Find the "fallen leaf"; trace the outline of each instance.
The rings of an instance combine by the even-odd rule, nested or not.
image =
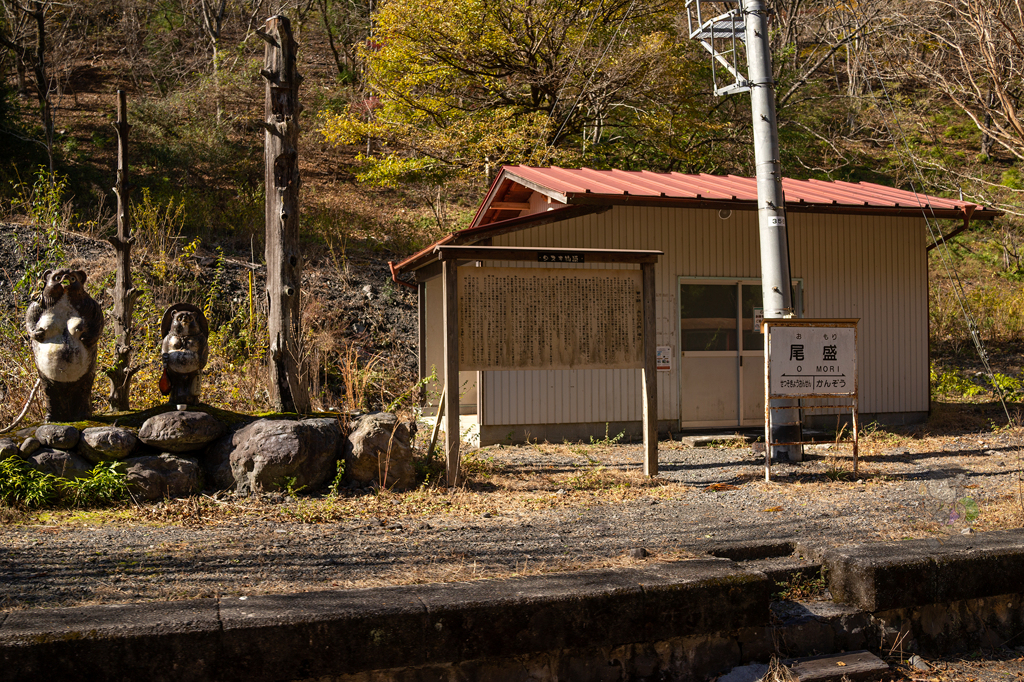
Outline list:
[[[844,666],[848,665],[846,663],[842,661],[838,661],[837,664],[837,666]]]
[[[781,506],[777,506],[773,507],[767,508],[762,511],[766,512],[778,512],[783,511],[784,508]]]

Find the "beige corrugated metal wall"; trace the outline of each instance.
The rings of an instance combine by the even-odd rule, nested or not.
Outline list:
[[[789,214],[792,276],[803,279],[806,317],[862,317],[859,334],[861,413],[924,412],[928,410],[928,354],[927,267],[922,220],[913,218]],[[679,387],[677,286],[679,276],[760,278],[758,233],[755,213],[735,211],[724,221],[712,210],[629,207],[616,207],[610,211],[496,237],[493,245],[593,248],[654,249],[665,251],[656,268],[658,345],[673,348],[673,371],[658,373],[659,420],[679,420]],[[482,382],[480,422],[486,425],[513,425],[631,421],[641,420],[639,370],[563,370],[557,371],[485,372]],[[485,265],[514,266],[523,264],[496,262]]]
[[[866,413],[903,413],[926,412],[929,408],[927,257],[922,219],[836,215],[798,215],[790,215],[790,244],[794,275],[805,277],[805,299],[808,317],[860,318],[858,356],[861,400],[860,411]]]

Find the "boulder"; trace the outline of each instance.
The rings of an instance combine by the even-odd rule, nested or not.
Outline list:
[[[231,468],[231,455],[235,448],[234,441],[235,433],[229,433],[223,437],[210,447],[203,458],[204,472],[207,483],[217,490],[225,490],[235,487],[236,483]]]
[[[123,460],[129,456],[138,443],[138,439],[132,431],[118,427],[110,426],[108,427],[95,427],[87,428],[82,431],[77,450],[83,457],[94,463]]]
[[[129,490],[139,500],[152,501],[166,498],[187,496],[200,492],[202,488],[202,473],[198,460],[169,453],[164,453],[158,456],[145,456],[126,459],[124,463],[127,468],[126,473]]]
[[[341,430],[335,419],[309,419],[300,421],[282,420],[258,420],[225,437],[212,448],[207,458],[208,472],[213,483],[220,488],[235,486],[239,492],[246,493],[280,490],[291,484],[295,489],[310,492],[324,485],[335,474]]]
[[[345,479],[364,485],[376,483],[390,489],[403,490],[410,488],[415,484],[415,473],[412,460],[412,442],[417,430],[416,423],[409,421],[401,421],[392,413],[374,413],[365,415],[349,424],[350,433],[344,447]]]
[[[78,444],[80,437],[80,433],[78,429],[73,426],[64,424],[44,424],[36,429],[35,436],[44,446],[54,449],[69,450],[73,449]]]
[[[138,438],[147,445],[173,453],[189,452],[199,450],[223,435],[225,430],[225,425],[208,413],[196,411],[169,411],[150,418],[144,422],[138,434]]]
[[[22,442],[19,449],[23,456],[29,456],[41,448],[43,446],[38,439],[34,437],[29,437]]]
[[[89,461],[74,453],[47,448],[42,448],[27,458],[28,463],[37,470],[44,473],[49,473],[62,478],[81,478],[89,475],[92,465]]]
[[[0,461],[20,454],[20,449],[16,443],[12,440],[7,438],[0,438]]]

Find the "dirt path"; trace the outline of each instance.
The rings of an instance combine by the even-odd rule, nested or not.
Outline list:
[[[757,539],[794,539],[836,542],[932,536],[938,542],[953,532],[1021,526],[1016,436],[994,435],[877,443],[865,449],[860,482],[848,479],[848,453],[823,450],[802,463],[774,466],[774,482],[764,483],[762,462],[748,447],[688,448],[676,442],[661,443],[662,474],[652,482],[641,477],[639,446],[602,444],[486,448],[466,462],[471,474],[467,487],[452,492],[428,487],[407,493],[366,494],[348,491],[336,497],[285,499],[281,494],[245,499],[203,497],[103,512],[13,514],[0,528],[0,609],[248,594],[471,579],[632,563],[628,550],[646,548],[652,561],[684,559],[725,543]]]

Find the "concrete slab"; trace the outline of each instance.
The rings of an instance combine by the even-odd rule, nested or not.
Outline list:
[[[769,666],[765,664],[749,664],[751,665],[740,666],[717,678],[717,682],[760,682],[769,669]]]
[[[639,582],[645,593],[645,625],[640,636],[649,641],[756,626],[764,623],[770,606],[773,585],[764,574],[745,571],[729,560],[721,559],[700,559],[655,565],[642,571]]]
[[[1024,581],[1024,529],[1014,529],[932,539],[854,544],[818,551],[827,570],[830,590],[835,599],[871,612],[1021,592]]]
[[[869,634],[872,630],[871,615],[855,608],[826,601],[784,601],[772,603],[771,608],[773,619],[774,637],[782,651],[792,657],[807,656],[823,652],[859,650],[877,643]]]
[[[684,435],[680,437],[680,442],[686,446],[696,448],[709,447],[727,442],[739,440],[748,443],[754,442],[758,436],[749,434],[739,433],[732,431],[719,433],[705,434]],[[763,436],[763,432],[759,435]]]
[[[701,636],[763,624],[769,611],[770,585],[765,575],[746,571],[725,559],[704,559],[632,568],[602,569],[489,581],[239,597],[204,600],[10,612],[0,627],[0,669],[16,672],[6,679],[112,680],[256,682],[331,677],[372,671],[541,654],[551,651],[593,651],[695,635]]]
[[[35,680],[48,679],[70,681],[159,679],[188,681],[215,679],[220,656],[217,641],[220,629],[217,599],[203,599],[186,601],[97,606],[68,609],[41,609],[11,612],[0,627],[0,665],[6,680]],[[160,671],[159,675],[148,677],[147,671]]]
[[[453,661],[496,656],[518,655],[555,649],[561,650],[639,641],[644,623],[644,593],[640,586],[641,570],[623,568],[579,572],[571,574],[551,574],[497,581],[446,584],[421,593],[429,618],[430,636],[427,644],[432,659]]]
[[[393,587],[311,592],[294,594],[222,598],[220,612],[222,628],[221,642],[223,666],[217,678],[223,682],[268,679],[268,671],[287,671],[290,679],[302,679],[405,665],[420,665],[429,659],[423,643],[427,638],[428,617],[420,595],[435,586],[401,586]]]
[[[794,543],[789,540],[759,539],[753,540],[719,544],[709,552],[712,556],[729,559],[735,561],[745,561],[788,556],[794,553]]]
[[[779,585],[785,584],[795,579],[812,580],[820,577],[821,564],[801,557],[791,556],[778,557],[737,562],[739,567],[745,570],[762,573],[766,575],[773,587],[773,592],[780,592]]]

